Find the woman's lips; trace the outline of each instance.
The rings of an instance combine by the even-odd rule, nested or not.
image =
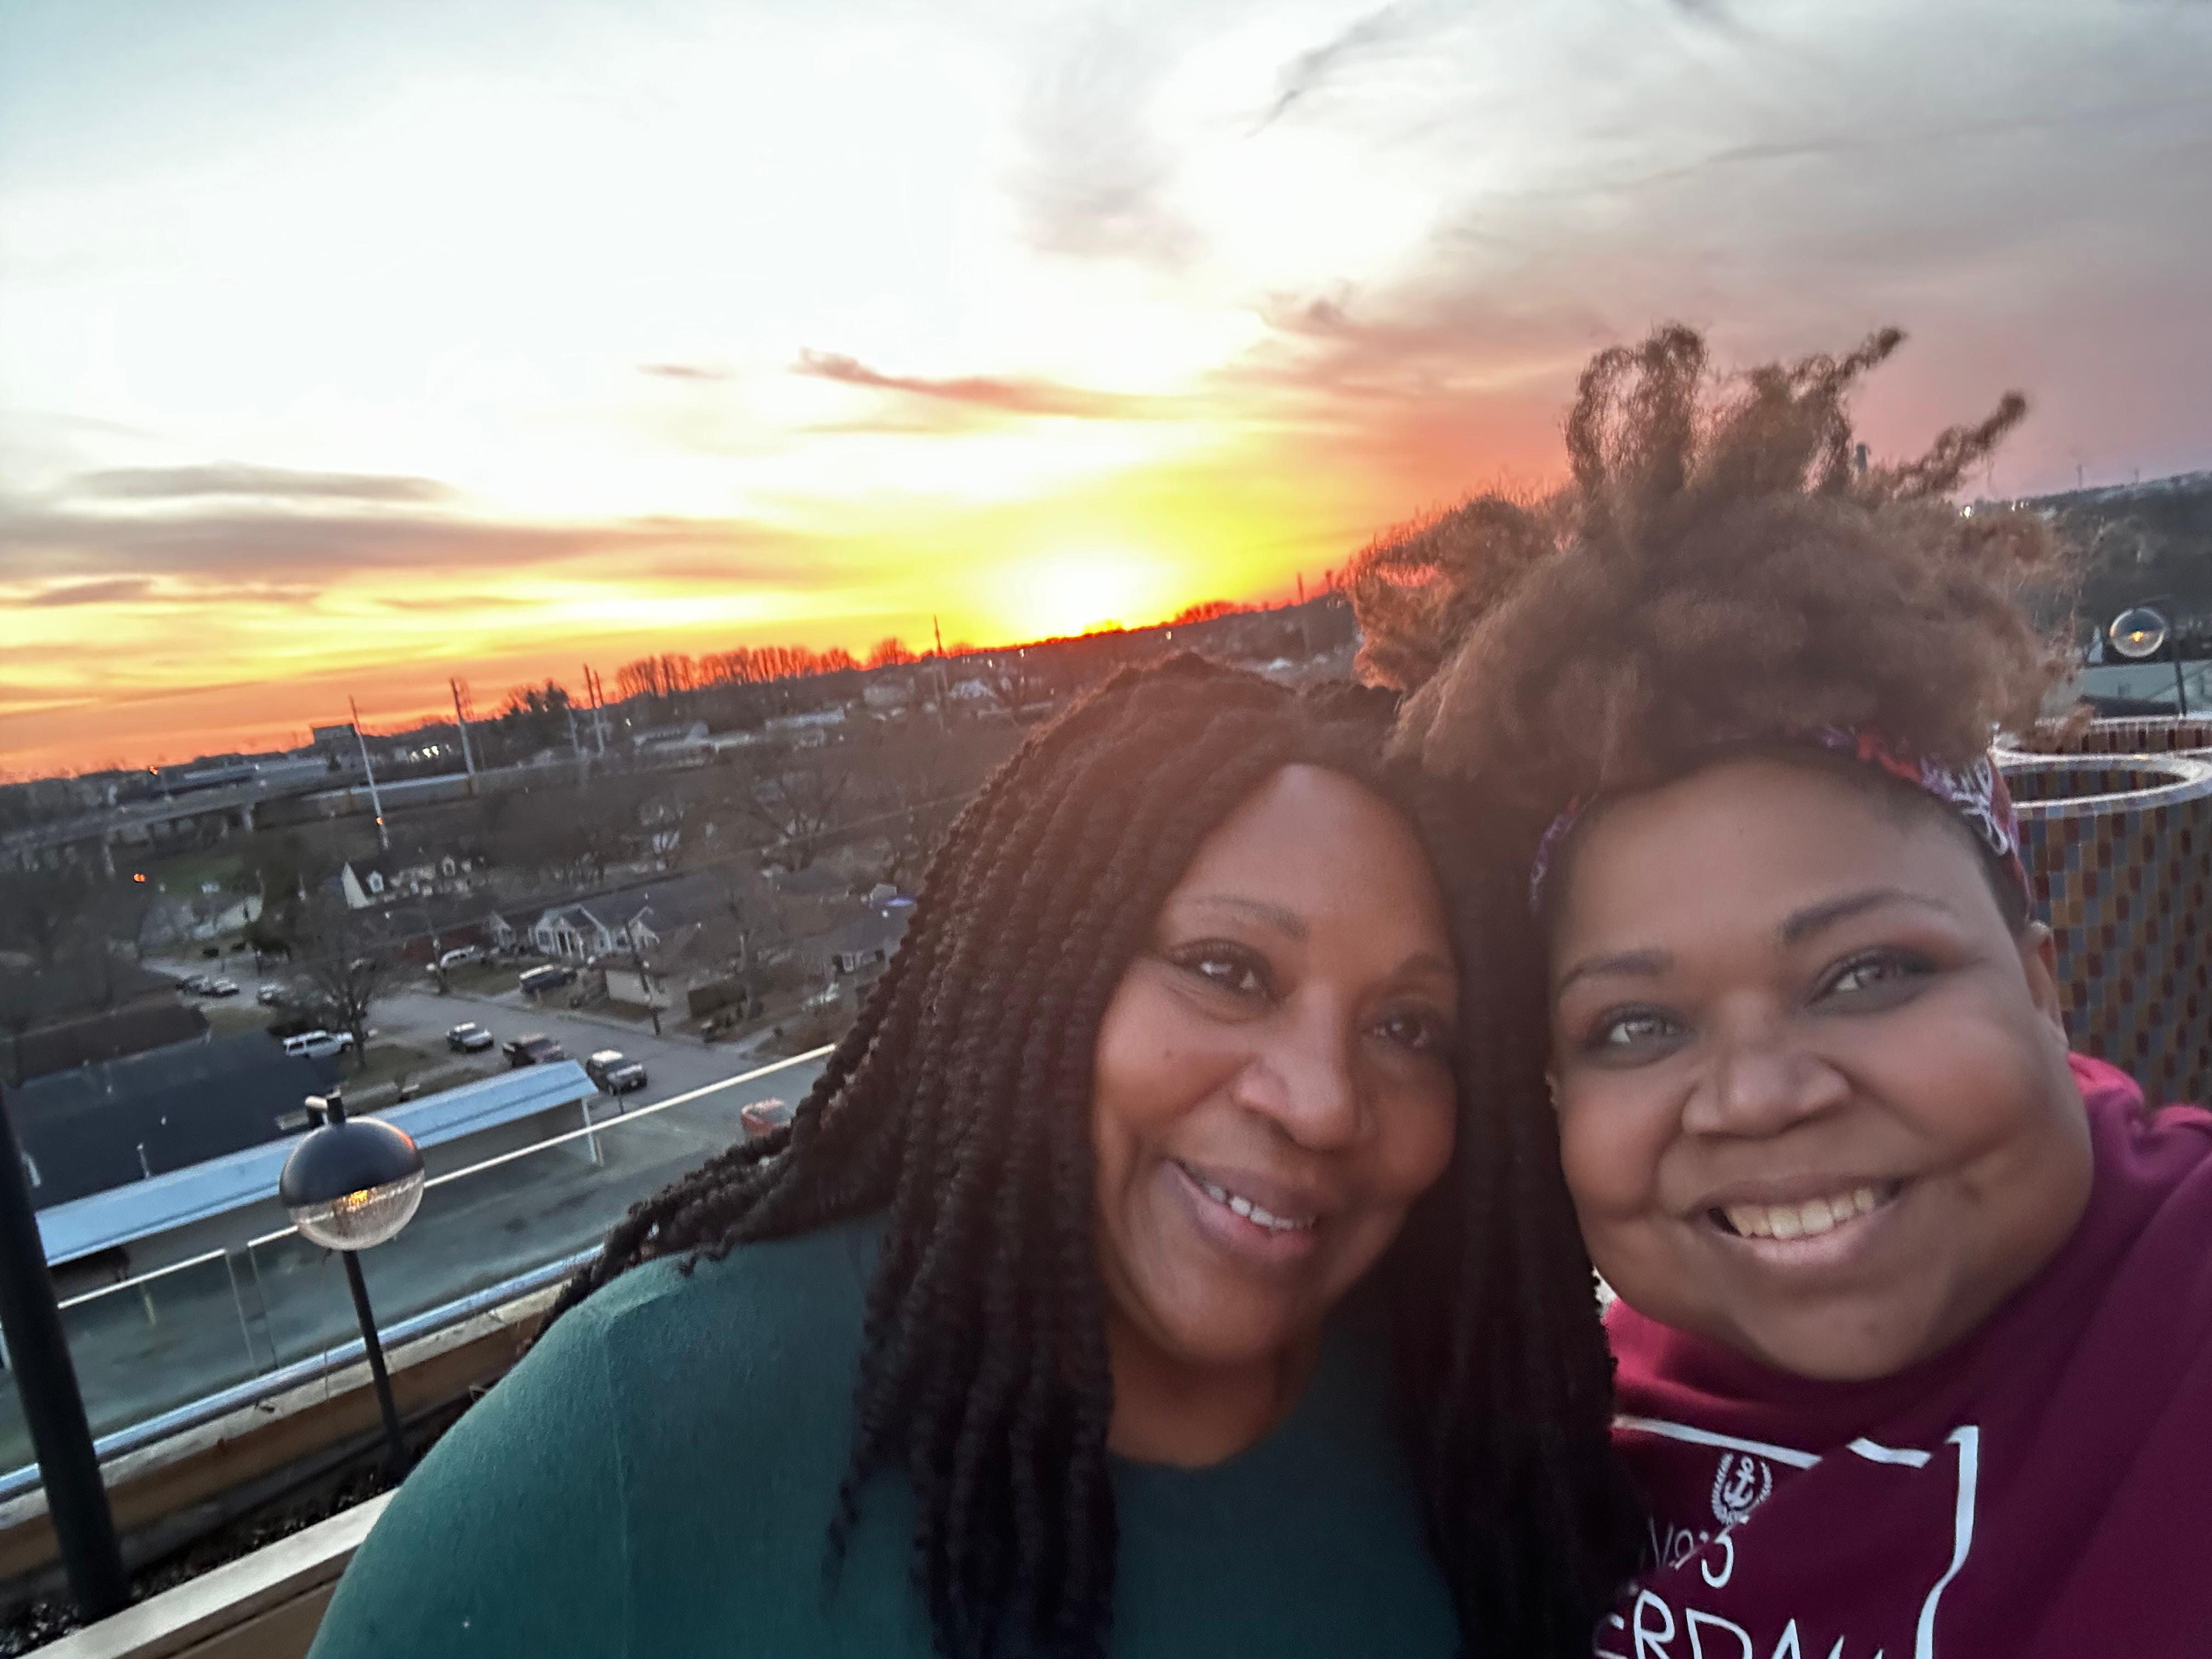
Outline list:
[[[1833,1191],[1770,1200],[1732,1194],[1700,1212],[1704,1225],[1729,1249],[1769,1267],[1790,1271],[1821,1270],[1842,1266],[1863,1254],[1886,1229],[1899,1200],[1911,1185],[1904,1179],[1839,1181]]]
[[[1316,1247],[1328,1218],[1310,1197],[1303,1197],[1294,1189],[1247,1176],[1241,1179],[1224,1170],[1225,1181],[1211,1170],[1170,1158],[1165,1165],[1201,1234],[1242,1260],[1265,1266],[1285,1266],[1304,1260]]]

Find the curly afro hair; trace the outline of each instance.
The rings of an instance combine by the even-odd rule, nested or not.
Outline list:
[[[1659,782],[1722,744],[1779,739],[1814,726],[1874,727],[1908,750],[1954,764],[1984,751],[1994,730],[2030,726],[2063,663],[2021,600],[2064,590],[2065,562],[2045,521],[2030,511],[1960,509],[1943,500],[2026,414],[2025,399],[2009,393],[1982,422],[1944,431],[1924,457],[1905,465],[1867,467],[1846,410],[1850,392],[1904,337],[1887,329],[1847,353],[1715,375],[1701,334],[1679,324],[1591,359],[1565,426],[1572,482],[1539,502],[1485,495],[1378,539],[1353,562],[1349,585],[1364,634],[1364,675],[1410,694],[1396,738],[1433,773],[1475,778],[1498,809],[1542,818],[1571,800]]]

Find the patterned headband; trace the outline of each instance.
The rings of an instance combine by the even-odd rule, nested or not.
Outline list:
[[[1900,752],[1871,731],[1820,726],[1788,739],[1855,758],[1936,798],[1958,814],[2024,896],[2033,902],[2033,890],[2022,860],[2017,816],[2002,775],[1985,754],[1965,767],[1948,767]],[[1529,892],[1532,908],[1540,908],[1544,883],[1564,844],[1589,803],[1577,799],[1554,819],[1540,840],[1531,871]]]

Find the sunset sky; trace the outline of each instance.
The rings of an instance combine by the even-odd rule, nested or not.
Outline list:
[[[2212,466],[2212,6],[2194,1],[1483,0],[1483,3],[735,3],[731,0],[7,0],[0,33],[0,769],[28,774],[295,742],[356,696],[373,726],[429,710],[459,673],[488,712],[513,684],[644,653],[781,641],[859,647],[886,634],[991,642],[1158,619],[1197,599],[1274,597],[1335,564],[1379,527],[1480,484],[1555,477],[1559,412],[1583,357],[1669,317],[1709,325],[1729,361],[1839,346],[1888,321],[1915,337],[1862,405],[1878,445],[1904,449],[2019,386],[2037,412],[1983,487],[2003,495]]]

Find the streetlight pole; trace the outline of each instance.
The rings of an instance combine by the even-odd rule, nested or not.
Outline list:
[[[426,1176],[419,1148],[404,1132],[373,1118],[349,1120],[340,1094],[307,1097],[309,1113],[322,1117],[322,1125],[303,1138],[288,1158],[279,1179],[279,1198],[305,1237],[341,1255],[385,1430],[389,1471],[395,1484],[404,1478],[410,1461],[373,1310],[357,1257],[359,1251],[395,1237],[417,1211]]]
[[[129,1586],[88,1419],[60,1317],[17,1142],[5,1109],[5,1090],[0,1090],[0,1322],[70,1590],[88,1623],[105,1618],[127,1605]]]

